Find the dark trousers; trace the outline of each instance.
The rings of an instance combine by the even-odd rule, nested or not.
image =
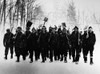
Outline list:
[[[30,56],[30,61],[34,62],[33,61],[33,49],[29,50],[29,55],[30,53],[29,58]]]
[[[40,60],[40,51],[37,49],[35,49],[35,60],[36,62],[39,58]]]
[[[53,49],[50,49],[50,61],[53,61]]]
[[[21,60],[20,59],[20,55],[22,55],[23,50],[22,52],[23,49],[19,47],[15,47],[15,54],[17,58],[17,61]]]
[[[71,59],[71,48],[69,48],[69,59]]]
[[[10,49],[10,53],[12,57],[13,55],[13,46],[6,46],[5,49],[5,56],[7,57],[9,51]]]
[[[67,49],[68,51],[67,47],[66,50],[64,52],[64,61],[67,61],[67,56],[68,52]]]
[[[26,56],[28,56],[28,50],[27,52],[28,48],[27,50],[24,46],[22,49],[22,51],[20,51],[23,57],[23,60],[26,60]]]
[[[42,58],[42,62],[45,62],[46,60],[46,48],[42,48],[41,53]]]
[[[81,50],[78,45],[73,47],[72,48],[72,52],[73,62],[78,62],[80,57],[80,50]]]
[[[83,54],[84,62],[88,61],[87,60],[88,50],[85,45],[83,48]]]
[[[84,47],[83,50],[84,61],[87,61],[87,56],[90,51],[90,62],[92,57],[93,60],[93,56],[94,46],[92,45],[88,45]]]
[[[72,47],[72,52],[71,50],[72,54],[73,62],[75,61],[75,49],[76,48]]]

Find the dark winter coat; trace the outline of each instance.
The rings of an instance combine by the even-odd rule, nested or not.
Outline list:
[[[13,40],[13,35],[10,31],[10,33],[6,33],[4,36],[3,42],[4,46],[13,46],[14,38]]]
[[[87,45],[91,46],[95,46],[94,45],[96,41],[96,38],[94,33],[92,32],[91,34],[89,31],[88,35],[89,33],[89,37],[87,39]]]

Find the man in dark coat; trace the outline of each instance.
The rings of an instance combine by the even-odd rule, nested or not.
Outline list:
[[[10,31],[10,29],[5,30],[8,32],[4,35],[3,43],[5,47],[5,59],[7,59],[8,52],[10,49],[11,57],[12,60],[13,56],[13,35]]]
[[[86,28],[84,30],[84,34],[82,36],[82,42],[83,54],[84,62],[87,63],[87,58],[88,50],[86,49],[87,41],[88,32]]]
[[[36,49],[37,55],[34,56],[36,56],[35,60],[36,62],[39,58],[40,59],[41,50],[42,50],[41,46],[39,42],[40,42],[40,37],[42,30],[43,29],[38,28],[40,29],[37,29],[36,33],[37,35],[37,39],[38,37],[37,42],[37,51]]]
[[[23,58],[25,61],[26,57],[27,55],[28,57],[29,51],[31,48],[30,49],[31,46],[30,39],[29,39],[31,34],[30,29],[29,27],[26,27],[26,30],[24,36],[25,34],[26,43],[26,47],[24,51],[23,50],[24,55]]]
[[[90,51],[90,63],[92,66],[93,62],[93,55],[94,47],[96,40],[96,38],[91,26],[88,28],[88,31],[87,40],[86,47],[86,51],[87,49],[89,53]]]
[[[62,43],[61,41],[62,44],[61,49],[62,55],[61,53],[61,58],[65,57],[64,58],[64,62],[67,63],[67,57],[68,51],[70,44],[69,46],[69,41],[67,32],[66,28],[63,28],[63,29],[62,33],[63,31],[62,36]]]
[[[29,38],[30,46],[29,52],[30,54],[30,63],[34,62],[33,61],[33,53],[35,50],[35,60],[38,60],[38,51],[37,46],[38,48],[37,43],[38,37],[36,31],[34,27],[32,28],[32,32]]]
[[[46,60],[46,56],[47,46],[48,40],[47,35],[46,28],[47,27],[43,26],[42,31],[38,40],[41,50],[42,62],[45,62]]]
[[[50,49],[50,62],[53,62],[53,59],[54,53],[57,48],[57,35],[55,29],[56,28],[52,28],[52,32],[51,32],[49,41]]]
[[[30,46],[31,48],[30,38],[29,40],[31,33],[30,28],[32,24],[32,22],[28,21],[26,25],[26,30],[24,35],[25,37],[26,47],[23,52],[23,60],[26,60],[26,55],[27,57],[30,49],[31,49]]]
[[[22,29],[21,27],[18,27],[16,31],[15,38],[14,37],[15,41],[14,43],[15,45],[15,53],[17,58],[16,62],[20,62],[20,55],[22,55],[24,42],[23,34],[22,31],[21,33]]]
[[[80,55],[80,34],[78,30],[78,27],[76,26],[75,25],[74,30],[71,35],[71,46],[72,52],[73,62],[74,62],[78,63]]]
[[[61,59],[60,54],[61,56],[62,51],[61,53],[61,48],[62,42],[61,44],[62,39],[61,34],[62,36],[62,32],[61,27],[59,27],[57,33],[56,31],[56,36],[57,40],[56,49],[54,50],[54,54],[55,60],[59,60],[62,61],[64,59]]]

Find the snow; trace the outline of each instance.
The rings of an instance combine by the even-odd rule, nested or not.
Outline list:
[[[16,62],[16,57],[13,58],[15,59],[10,59],[10,54],[7,61],[6,59],[5,61],[4,56],[4,48],[2,43],[4,32],[1,31],[0,36],[0,74],[100,74],[100,57],[99,59],[100,54],[99,51],[100,53],[99,47],[100,49],[99,41],[100,43],[100,36],[99,32],[100,33],[98,29],[96,28],[98,27],[93,27],[97,29],[95,29],[96,37],[97,37],[96,39],[97,41],[95,46],[94,55],[94,64],[92,65],[89,64],[89,59],[88,62],[86,63],[83,62],[83,57],[81,53],[81,58],[79,64],[77,65],[70,60],[68,60],[68,63],[60,62],[58,61],[51,63],[50,64],[48,59],[46,63],[41,63],[41,60],[40,60],[37,62],[34,61],[33,63],[29,63],[29,61],[28,56],[26,61],[23,61],[22,58],[20,63],[16,63],[15,60]],[[88,57],[89,58],[89,54]]]

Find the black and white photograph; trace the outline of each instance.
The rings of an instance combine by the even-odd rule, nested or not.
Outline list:
[[[0,74],[100,74],[100,44],[100,0],[0,0]]]

